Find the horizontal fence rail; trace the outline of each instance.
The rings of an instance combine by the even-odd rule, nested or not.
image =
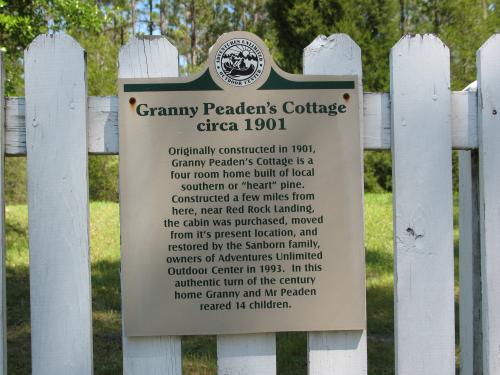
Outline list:
[[[308,374],[313,375],[367,375],[367,337],[366,328],[361,331],[325,332],[308,332]],[[361,49],[347,34],[337,34],[334,38],[318,37],[308,46],[304,49],[303,66],[303,74],[358,75],[359,105],[360,126],[364,126],[366,119],[362,112],[366,97],[363,96],[362,81],[362,70]],[[383,125],[383,113],[381,105],[387,106],[389,101],[387,96],[379,101],[375,101],[375,119],[380,118],[374,122]],[[390,125],[378,128],[382,136],[382,130],[387,128],[390,141]]]
[[[88,145],[90,154],[118,154],[118,100],[116,96],[99,97],[91,96],[88,99]],[[364,150],[391,150],[391,115],[390,97],[388,93],[364,93],[363,97],[364,105]],[[451,94],[452,119],[452,143],[453,149],[462,150],[478,149],[477,120],[477,96],[475,92],[456,91]],[[20,156],[26,154],[25,106],[25,101],[23,97],[7,97],[6,104],[5,155]]]

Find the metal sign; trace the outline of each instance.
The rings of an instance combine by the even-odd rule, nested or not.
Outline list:
[[[205,69],[195,77],[168,79],[124,79],[119,81],[121,235],[124,327],[126,336],[135,336],[249,333],[256,332],[349,330],[365,328],[365,291],[362,190],[362,164],[357,77],[291,75],[278,68],[261,40],[249,32],[225,33],[212,49]]]

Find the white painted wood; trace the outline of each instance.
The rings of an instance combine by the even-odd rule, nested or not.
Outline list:
[[[118,110],[117,97],[88,97],[89,154],[118,154]],[[390,96],[386,93],[364,93],[363,97],[364,105],[364,150],[390,150],[391,140]],[[452,92],[452,117],[453,149],[477,149],[478,145],[477,134],[477,101],[474,93]],[[25,155],[26,151],[25,136],[24,102],[23,97],[6,98],[6,140],[5,151],[7,155]]]
[[[366,330],[364,331],[354,331],[311,333],[308,336],[308,352],[309,374],[320,375],[342,374],[349,375],[354,375],[367,374],[366,354],[367,350],[367,346]]]
[[[477,80],[470,83],[470,84],[465,87],[462,91],[473,91],[477,92]]]
[[[219,335],[217,338],[218,375],[272,375],[276,374],[276,354],[275,333],[268,333],[266,334],[228,335]]]
[[[459,225],[460,229],[459,250],[459,269],[460,291],[459,311],[460,323],[460,375],[482,375],[482,348],[481,293],[481,269],[479,215],[479,168],[478,151],[473,151],[460,151],[459,156]]]
[[[6,317],[6,288],[5,265],[6,248],[5,243],[5,212],[4,189],[4,162],[5,148],[4,144],[5,136],[4,132],[5,118],[4,84],[5,76],[3,57],[3,53],[0,51],[0,262],[1,260],[0,267],[0,375],[7,375],[7,358],[6,354],[7,344],[6,340],[7,336]]]
[[[391,135],[390,106],[390,98],[388,93],[364,93],[363,98],[364,115],[363,118],[363,128],[364,150],[389,150],[391,146]]]
[[[500,196],[499,192],[500,180],[500,40],[500,34],[496,34],[489,39],[479,50],[477,54],[477,70],[479,133],[480,187],[480,207],[482,286],[483,353],[484,357],[483,368],[485,375],[495,375],[500,374],[500,229]]]
[[[171,336],[155,337],[142,337],[126,338],[124,335],[123,344],[123,351],[124,355],[123,370],[123,375],[139,375],[143,374],[154,375],[161,375],[182,374],[182,359],[180,338]]]
[[[393,192],[395,261],[395,315],[396,373],[400,375],[455,374],[454,309],[453,208],[452,190],[450,69],[449,49],[434,35],[417,35],[403,37],[391,50],[391,89],[393,136]]]
[[[121,48],[119,55],[119,78],[135,78],[176,77],[179,75],[178,64],[178,53],[177,48],[170,43],[166,38],[159,38],[156,36],[143,36],[140,38],[133,37],[125,46]]]
[[[361,63],[361,51],[358,45],[346,34],[333,34],[327,37],[322,35],[315,38],[303,51],[303,74],[330,75],[335,74],[340,75],[361,75],[362,68]]]
[[[308,369],[310,375],[361,375],[367,373],[367,355],[366,330],[362,331],[336,332],[308,332]],[[328,37],[322,36],[317,37],[309,46],[304,49],[304,74],[358,75],[360,118],[363,121],[363,96],[361,51],[358,45],[346,34],[334,34]],[[369,98],[377,110],[373,112],[382,118],[379,114],[384,113],[384,101],[382,96]],[[381,138],[378,132],[376,137]]]
[[[8,155],[26,155],[26,137],[25,114],[25,97],[12,97],[10,98],[6,98],[5,103],[6,114],[5,135],[5,153]]]
[[[25,51],[25,76],[27,132],[29,230],[30,255],[30,293],[32,356],[32,374],[42,375],[92,374],[92,322],[90,276],[87,158],[87,130],[86,126],[87,106],[85,53],[75,40],[65,34],[38,36]]]
[[[460,293],[459,297],[460,361],[460,374],[465,375],[482,375],[482,331],[481,308],[481,274],[479,212],[479,168],[478,151],[459,151],[459,158],[459,284]],[[474,103],[477,109],[477,82],[475,81],[467,86],[464,91]],[[477,113],[473,120],[475,132],[475,136],[477,140]],[[452,106],[456,98],[452,96]]]
[[[118,154],[118,102],[117,97],[113,96],[114,97],[89,97],[89,108],[88,113],[90,126],[89,127],[89,153],[104,154]]]
[[[123,369],[124,375],[180,375],[182,371],[181,344],[181,337],[127,337],[123,329]],[[120,50],[119,59],[119,78],[139,78],[172,77],[178,76],[178,51],[166,38],[152,37],[138,38],[134,37],[131,41]],[[117,132],[112,127],[113,116],[107,116],[105,112],[98,116],[94,117],[101,125],[92,137],[97,143],[105,147],[107,151],[118,150]],[[116,110],[116,101],[110,100],[104,104],[97,99],[92,108],[99,108]]]
[[[468,150],[469,149],[477,149],[478,145],[477,124],[477,93],[474,91],[464,91],[460,92],[454,92],[451,97],[451,101],[452,117],[451,121],[452,127],[452,144],[454,149]]]

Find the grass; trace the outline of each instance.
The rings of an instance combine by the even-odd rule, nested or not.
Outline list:
[[[94,362],[96,375],[122,374],[121,327],[119,270],[120,266],[119,247],[119,209],[117,203],[93,202],[90,209],[91,221],[92,294],[93,300]],[[368,333],[369,375],[394,375],[394,351],[393,328],[394,324],[393,291],[392,198],[390,194],[367,194],[365,201]],[[23,205],[6,207],[7,243],[6,270],[7,281],[8,371],[11,375],[31,373],[29,297],[29,261],[27,235],[27,208]],[[208,375],[216,374],[216,342],[213,336],[183,337],[183,374]],[[277,339],[278,373],[284,375],[307,374],[306,333],[279,333]]]

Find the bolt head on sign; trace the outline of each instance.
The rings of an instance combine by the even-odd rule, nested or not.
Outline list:
[[[121,238],[124,327],[127,336],[219,334],[295,331],[356,330],[365,328],[365,303],[361,148],[358,77],[354,76],[309,76],[285,73],[275,64],[262,40],[248,32],[235,32],[222,35],[210,52],[204,69],[194,77],[173,78],[119,79],[119,88]]]

